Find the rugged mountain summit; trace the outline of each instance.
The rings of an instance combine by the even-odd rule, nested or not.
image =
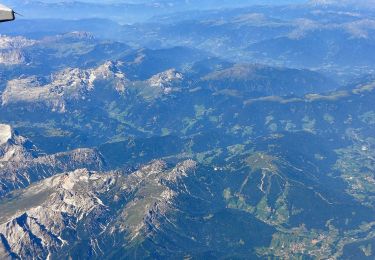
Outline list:
[[[27,56],[23,51],[23,49],[33,46],[36,42],[35,40],[31,40],[24,37],[12,37],[1,35],[0,36],[0,64],[3,65],[16,65],[25,64],[27,61]]]
[[[1,35],[0,38],[0,49],[3,50],[14,48],[18,49],[27,47],[32,46],[38,42],[35,40],[31,40],[21,36],[12,37],[4,35]]]
[[[10,125],[0,124],[0,162],[15,161],[19,162],[25,160],[29,160],[36,157],[37,152],[36,148],[30,141],[23,137],[19,135],[14,131]]]
[[[167,94],[171,92],[176,91],[176,89],[173,89],[173,85],[177,83],[181,83],[183,79],[183,74],[178,72],[174,69],[169,69],[169,70],[156,74],[149,79],[148,82],[149,83],[151,87],[160,88],[163,93]]]
[[[127,176],[117,172],[107,173],[91,172],[85,169],[59,175],[50,178],[31,186],[20,193],[16,192],[12,194],[0,206],[2,214],[0,218],[1,249],[0,258],[14,257],[27,258],[37,255],[42,258],[51,257],[70,257],[73,248],[87,249],[82,252],[86,257],[99,257],[128,246],[135,240],[143,239],[158,231],[160,227],[159,219],[165,217],[169,212],[174,211],[174,200],[179,194],[184,193],[183,180],[195,169],[195,161],[186,161],[171,169],[167,169],[165,163],[161,161],[156,161]],[[113,240],[117,247],[109,246],[107,242],[112,240],[114,236],[119,237],[119,241]],[[16,203],[15,207],[9,205]]]
[[[10,191],[16,189],[27,186],[36,181],[41,180],[59,173],[85,167],[94,170],[99,170],[103,168],[105,163],[100,153],[95,150],[89,149],[78,149],[73,151],[49,155],[42,155],[34,145],[27,139],[19,135],[8,125],[0,124],[0,198]]]
[[[71,101],[84,100],[89,92],[93,90],[96,83],[100,81],[107,81],[107,84],[113,84],[113,88],[120,92],[125,91],[126,80],[125,75],[118,70],[113,62],[107,62],[102,65],[92,69],[83,70],[76,68],[69,68],[54,74],[51,76],[50,83],[43,85],[36,77],[30,77],[9,81],[5,90],[2,95],[2,106],[14,103],[20,103],[43,104],[53,110],[61,113],[66,111],[67,102]]]

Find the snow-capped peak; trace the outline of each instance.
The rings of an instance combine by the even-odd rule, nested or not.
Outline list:
[[[2,145],[8,142],[12,137],[12,130],[11,126],[3,124],[0,124],[0,145]]]

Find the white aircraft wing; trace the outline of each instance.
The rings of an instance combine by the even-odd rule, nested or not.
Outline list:
[[[4,22],[11,21],[15,20],[15,13],[12,9],[5,6],[1,4],[0,5],[0,22]]]

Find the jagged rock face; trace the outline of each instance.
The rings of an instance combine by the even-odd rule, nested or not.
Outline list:
[[[35,157],[36,148],[33,145],[29,140],[15,133],[11,126],[9,125],[0,124],[0,163],[8,161],[17,161],[28,160]]]
[[[17,65],[22,64],[26,62],[26,58],[22,52],[17,50],[12,50],[8,51],[0,51],[0,64],[9,65]]]
[[[63,232],[69,233],[72,232],[71,238],[75,236],[76,226],[81,219],[91,214],[95,216],[106,210],[104,206],[88,184],[99,178],[85,170],[78,170],[72,173],[51,178],[38,185],[32,187],[21,196],[27,200],[28,196],[34,197],[36,195],[39,200],[30,201],[25,207],[25,212],[20,215],[16,213],[16,218],[11,217],[12,212],[6,213],[2,215],[2,222],[4,223],[0,229],[3,237],[3,243],[9,245],[9,251],[6,253],[15,253],[18,257],[27,258],[38,256],[42,259],[47,257],[51,252],[55,251],[66,243],[62,237]],[[90,223],[86,223],[91,226],[95,226],[101,223],[94,223],[97,219],[93,217]],[[108,180],[103,178],[101,181]],[[6,220],[10,217],[10,221]]]
[[[0,198],[12,190],[26,187],[35,182],[47,178],[56,174],[80,168],[87,168],[91,170],[99,170],[105,168],[105,163],[100,153],[95,150],[89,149],[78,149],[74,151],[42,156],[35,158],[30,158],[19,161],[14,161],[0,162]]]
[[[12,37],[4,36],[0,35],[0,64],[7,65],[16,65],[23,64],[26,62],[26,58],[22,50],[25,48],[32,46],[37,43],[35,42],[37,41],[27,39],[23,37]]]
[[[15,37],[11,37],[3,35],[1,35],[0,38],[0,49],[5,50],[3,49],[18,48],[18,49],[28,47],[33,45],[36,44],[36,41],[34,40],[27,39],[24,37],[19,36]]]
[[[156,98],[162,95],[166,95],[181,90],[181,84],[184,78],[182,74],[174,69],[172,69],[159,73],[144,81],[129,81],[121,70],[122,62],[113,62],[109,61],[95,68],[89,69],[68,68],[51,75],[50,83],[44,84],[37,78],[33,76],[29,77],[16,79],[8,81],[5,91],[1,94],[2,106],[22,104],[28,104],[32,106],[41,105],[53,112],[64,113],[70,110],[69,104],[75,103],[77,104],[84,103],[92,97],[99,98],[97,93],[104,92],[112,92],[116,97],[120,97],[127,89],[131,89],[137,93],[148,95],[152,98]],[[94,95],[93,91],[97,91]]]
[[[174,210],[173,205],[174,198],[179,194],[186,192],[183,188],[183,179],[193,172],[196,166],[195,162],[188,160],[169,170],[163,161],[156,161],[129,175],[125,175],[119,172],[101,173],[88,171],[84,169],[51,177],[24,190],[11,196],[20,196],[16,200],[11,199],[0,206],[2,214],[0,218],[0,258],[13,257],[28,258],[37,256],[42,259],[48,256],[65,258],[70,256],[69,249],[76,247],[87,248],[88,252],[82,253],[92,257],[108,256],[112,247],[108,248],[100,247],[116,235],[122,239],[116,242],[117,250],[124,250],[132,241],[146,237],[158,230],[158,219],[164,217],[166,213]]]
[[[172,88],[177,84],[180,83],[183,79],[183,74],[178,72],[174,69],[171,69],[164,72],[160,73],[159,73],[151,77],[148,81],[151,87],[158,88],[162,89],[161,90],[164,94],[168,94],[173,91],[176,91],[176,88]]]
[[[181,192],[188,192],[183,184],[183,179],[196,168],[196,163],[190,159],[179,164],[174,168],[168,170],[164,161],[157,161],[140,169],[140,170],[129,176],[128,180],[123,188],[126,190],[130,190],[134,189],[134,184],[138,185],[136,195],[134,193],[133,202],[127,204],[122,211],[115,223],[115,228],[128,234],[129,241],[142,240],[155,229],[160,228],[159,218],[163,218],[167,212],[174,209],[172,202],[175,197]]]
[[[124,91],[127,81],[124,74],[119,70],[113,62],[107,62],[102,65],[92,69],[83,70],[76,68],[69,68],[56,73],[52,75],[50,83],[43,85],[36,77],[30,77],[19,79],[9,81],[5,90],[2,96],[2,106],[17,103],[42,104],[57,112],[65,112],[66,110],[67,102],[72,101],[82,100],[86,99],[88,95],[94,88],[97,81],[107,81],[107,84],[112,85],[114,89],[120,92]]]
[[[182,91],[182,86],[186,83],[184,80],[184,75],[175,69],[169,69],[167,70],[156,74],[146,80],[138,81],[132,81],[130,90],[138,96],[144,100],[149,101],[157,99],[163,97],[167,97],[174,93]]]
[[[49,177],[56,174],[81,168],[87,168],[91,170],[102,170],[105,164],[104,160],[98,151],[91,149],[78,149],[73,151],[54,154],[52,155],[42,155],[38,154],[38,149],[26,138],[17,134],[10,125],[0,124],[0,198],[12,190],[26,187],[32,183]]]

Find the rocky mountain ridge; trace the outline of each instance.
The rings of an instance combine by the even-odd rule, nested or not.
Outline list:
[[[29,160],[35,158],[37,150],[35,146],[31,142],[25,138],[19,135],[14,131],[10,125],[0,124],[0,162],[15,161],[19,162],[23,160]]]
[[[50,257],[70,257],[69,250],[81,244],[90,249],[86,254],[96,258],[108,253],[108,248],[100,248],[106,237],[110,237],[115,233],[122,234],[131,241],[158,231],[158,218],[162,217],[168,212],[173,210],[173,202],[178,193],[181,193],[180,189],[175,189],[185,176],[195,169],[195,161],[186,161],[167,171],[164,161],[156,161],[127,176],[117,172],[107,173],[91,172],[84,169],[55,176],[33,185],[19,194],[17,201],[10,199],[8,203],[17,203],[17,212],[9,208],[7,202],[1,206],[0,231],[1,237],[0,258],[11,258],[15,257],[26,258],[36,255],[43,258]],[[81,240],[83,232],[88,236],[88,240]]]
[[[115,64],[111,62],[108,62],[96,68],[85,70],[74,68],[65,69],[51,76],[51,81],[49,84],[43,85],[34,77],[30,77],[22,79],[18,79],[9,81],[1,97],[3,106],[6,105],[19,102],[22,103],[31,103],[36,104],[41,103],[52,109],[54,111],[62,113],[66,111],[66,102],[85,99],[87,95],[94,87],[96,82],[101,81],[107,81],[111,83],[118,92],[123,92],[127,83],[126,76],[117,69]]]
[[[59,173],[73,170],[79,168],[86,167],[93,170],[99,170],[105,168],[105,162],[99,152],[92,149],[78,149],[73,151],[60,153],[51,155],[43,155],[31,141],[24,137],[19,135],[13,130],[11,126],[0,124],[0,198],[13,190],[26,187],[36,181],[41,180]]]
[[[3,35],[0,35],[0,64],[8,66],[26,64],[27,62],[27,56],[23,51],[23,49],[30,47],[36,44],[37,42],[38,41],[28,39],[24,37],[19,36],[17,37],[11,37]]]

